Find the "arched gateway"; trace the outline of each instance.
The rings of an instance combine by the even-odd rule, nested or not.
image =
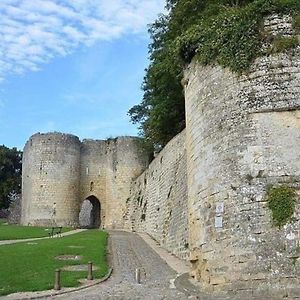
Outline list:
[[[97,197],[96,197],[92,195],[92,196],[87,197],[82,203],[79,215],[79,224],[81,228],[99,228],[101,225],[101,204]]]
[[[86,140],[80,141],[78,137],[69,134],[53,133],[33,135],[26,144],[23,153],[22,196],[22,218],[21,223],[25,225],[50,226],[64,226],[75,227],[82,226],[79,221],[81,206],[91,207],[84,227],[123,228],[123,216],[132,181],[144,171],[148,165],[148,153],[142,148],[139,138],[129,137],[121,137],[104,141],[100,140]],[[100,208],[102,213],[102,220],[100,220]]]

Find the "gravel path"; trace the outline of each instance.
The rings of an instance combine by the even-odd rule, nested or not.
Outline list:
[[[153,300],[168,299],[172,300],[179,299],[189,299],[186,295],[176,289],[173,283],[177,274],[149,247],[141,237],[136,234],[125,232],[112,231],[110,234],[110,249],[113,249],[112,264],[114,269],[111,278],[105,282],[93,287],[79,291],[50,298],[53,299],[87,299],[91,300],[96,299],[132,300],[137,299]],[[141,284],[135,283],[135,272],[136,268],[142,268]]]

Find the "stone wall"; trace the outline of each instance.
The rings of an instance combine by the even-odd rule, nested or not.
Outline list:
[[[275,299],[284,297],[293,298],[300,295],[300,261],[299,257],[300,213],[299,200],[294,215],[295,221],[280,229],[273,226],[270,213],[266,201],[266,191],[269,186],[288,185],[300,191],[300,47],[284,53],[262,57],[255,61],[248,75],[237,76],[228,70],[216,66],[204,67],[193,62],[187,70],[185,83],[187,126],[188,195],[190,242],[192,275],[200,281],[203,288],[211,292],[245,293],[248,297],[255,296]],[[279,33],[287,35],[292,34],[291,17],[272,16],[266,20],[265,30],[274,35]]]
[[[92,195],[99,199],[101,206],[101,216],[102,224],[107,228],[124,228],[124,223],[123,216],[125,211],[126,200],[129,196],[131,181],[136,178],[145,170],[148,165],[148,155],[141,146],[140,139],[132,137],[120,137],[106,141],[84,140],[82,141],[80,168],[80,203],[85,199]]]
[[[33,135],[26,144],[23,157],[22,224],[48,225],[52,224],[77,226],[82,202],[89,197],[96,197],[101,205],[101,218],[103,227],[145,232],[152,236],[160,245],[175,255],[184,259],[190,258],[192,266],[191,274],[201,283],[202,290],[212,293],[225,293],[243,300],[243,294],[249,298],[268,299],[299,299],[300,267],[299,239],[300,232],[300,46],[285,52],[256,59],[248,73],[240,76],[218,66],[200,66],[195,61],[187,68],[185,76],[186,114],[187,128],[168,143],[148,167],[148,157],[137,138],[126,137],[102,141],[85,140],[81,143],[76,136],[54,133]],[[267,188],[276,186],[288,186],[294,189],[298,195],[293,221],[281,228],[273,226],[266,196]],[[271,16],[265,20],[265,31],[270,35],[290,36],[293,32],[292,23],[290,16]]]
[[[82,228],[89,228],[91,225],[91,215],[93,207],[93,204],[88,200],[84,200],[82,203],[79,215],[79,226]]]
[[[73,212],[77,212],[80,180],[80,151],[81,145],[78,137],[67,134],[49,133],[51,134],[34,134],[25,145],[23,156],[22,181],[22,212],[21,223],[28,225],[43,225],[48,226],[55,225],[76,226],[78,222],[78,216]]]
[[[81,143],[76,136],[58,133],[50,133],[46,134],[34,134],[25,145],[23,157],[22,192],[22,218],[21,223],[25,225],[66,226],[78,226],[80,209],[83,202],[87,197],[94,196],[99,200],[101,208],[101,222],[103,228],[123,228],[123,221],[122,217],[124,213],[126,200],[129,195],[130,185],[133,179],[142,173],[148,164],[148,156],[141,146],[140,139],[133,137],[121,137],[105,141],[85,140]]]
[[[130,196],[127,200],[127,211],[124,216],[125,222],[125,228],[135,231],[145,232],[152,236],[160,245],[175,255],[184,259],[187,259],[189,255],[188,244],[188,226],[187,203],[186,153],[185,144],[185,130],[172,140],[167,145],[152,162],[149,167],[138,179],[133,182],[131,189]]]
[[[20,224],[21,220],[21,212],[22,214],[21,203],[22,195],[18,194],[14,194],[12,198],[12,202],[10,204],[8,211],[8,217],[7,217],[9,225],[10,224]]]

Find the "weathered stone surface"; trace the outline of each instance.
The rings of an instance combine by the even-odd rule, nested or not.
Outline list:
[[[86,228],[90,227],[91,219],[90,217],[92,212],[93,207],[92,203],[88,200],[84,200],[81,206],[81,209],[79,215],[79,224],[81,228]]]
[[[10,205],[8,211],[8,223],[13,224],[20,224],[21,218],[21,195],[14,195],[13,200],[13,201]]]
[[[187,129],[174,138],[161,152],[147,168],[147,157],[134,138],[121,138],[105,141],[80,140],[75,136],[60,134],[39,134],[32,136],[24,148],[22,219],[23,224],[49,225],[53,223],[61,225],[78,225],[79,209],[83,200],[92,195],[100,199],[102,224],[107,228],[121,228],[148,233],[162,246],[175,255],[184,259],[189,258],[192,266],[191,275],[199,281],[203,294],[200,299],[299,299],[300,267],[299,240],[300,234],[300,207],[297,201],[293,222],[279,229],[273,226],[266,198],[267,186],[289,185],[300,195],[300,46],[283,53],[261,57],[256,60],[248,73],[240,76],[218,66],[200,66],[194,61],[186,71],[185,82]],[[287,36],[295,34],[291,22],[291,17],[274,15],[265,20],[265,31],[269,34]],[[128,242],[121,236],[114,250],[119,253],[128,247]],[[129,254],[124,263],[129,268],[135,267]],[[119,296],[125,296],[123,288]]]
[[[288,52],[259,58],[253,64],[248,74],[240,76],[216,66],[203,67],[194,62],[186,71],[186,93],[188,184],[189,225],[191,260],[193,267],[192,274],[209,290],[213,284],[215,290],[223,290],[231,285],[233,291],[257,289],[258,283],[263,289],[271,285],[274,292],[283,291],[285,286],[279,282],[286,277],[295,279],[293,284],[299,285],[300,271],[289,257],[295,252],[299,238],[300,226],[299,203],[294,215],[295,221],[281,229],[273,228],[270,212],[267,208],[265,195],[268,186],[285,184],[300,190],[300,47]],[[290,17],[271,16],[266,22],[266,30],[275,35],[284,32],[289,36],[292,30]]]
[[[50,133],[46,134],[34,134],[25,145],[23,157],[22,192],[22,224],[30,225],[63,226],[78,226],[81,203],[90,196],[95,196],[101,204],[101,223],[104,228],[122,228],[126,201],[129,195],[130,183],[148,166],[148,158],[141,146],[138,138],[130,137],[122,137],[105,141],[85,140],[81,143],[76,136],[58,133]]]
[[[187,259],[189,255],[188,242],[188,225],[187,202],[186,154],[185,145],[185,130],[173,139],[169,143],[158,155],[150,165],[148,169],[136,180],[132,183],[130,195],[127,201],[127,211],[124,217],[126,221],[125,228],[129,230],[146,232],[152,236],[158,243],[172,253],[181,258]]]

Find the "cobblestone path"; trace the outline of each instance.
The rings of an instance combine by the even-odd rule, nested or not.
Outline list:
[[[105,282],[93,287],[79,291],[50,298],[53,299],[87,299],[91,300],[98,299],[104,300],[108,299],[123,300],[133,300],[137,299],[154,300],[166,299],[170,300],[181,299],[188,299],[186,295],[176,289],[173,283],[176,277],[176,273],[146,244],[142,238],[135,234],[124,232],[112,231],[110,234],[111,249],[113,249],[112,263],[114,268],[112,276]],[[136,268],[142,268],[141,284],[135,283],[135,272]]]

